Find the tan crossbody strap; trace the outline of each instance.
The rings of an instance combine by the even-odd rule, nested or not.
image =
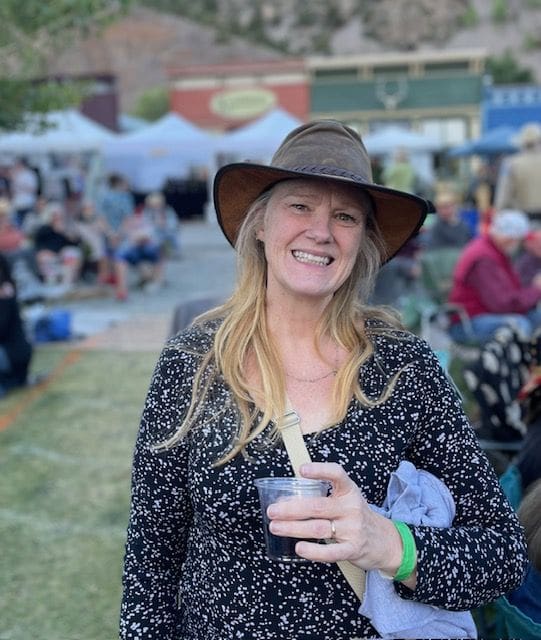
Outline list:
[[[288,407],[286,414],[277,422],[277,426],[281,432],[282,438],[296,476],[300,477],[299,469],[301,465],[311,461],[310,455],[305,444],[300,427],[300,420],[298,414],[293,410]],[[365,589],[366,574],[364,570],[360,568],[348,561],[338,561],[337,564],[342,573],[358,598],[362,601]],[[331,539],[324,541],[328,544],[335,543]]]

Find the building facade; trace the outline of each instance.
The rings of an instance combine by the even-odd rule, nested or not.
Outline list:
[[[482,49],[473,50],[406,52],[369,55],[330,56],[247,63],[184,66],[169,71],[171,108],[199,126],[216,131],[223,131],[236,128],[260,116],[273,107],[279,106],[302,120],[333,117],[346,122],[365,134],[389,124],[401,125],[438,138],[445,144],[454,145],[478,135],[481,130],[481,105],[484,95],[486,51]]]
[[[310,116],[315,118],[324,117],[337,117],[363,132],[374,131],[388,124],[402,125],[436,137],[446,144],[457,144],[480,132],[480,108],[483,97],[483,80],[487,55],[483,49],[472,50],[412,52],[334,57],[311,57],[306,60],[310,76]]]

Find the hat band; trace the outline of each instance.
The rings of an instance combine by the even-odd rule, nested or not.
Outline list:
[[[327,175],[344,178],[360,183],[366,184],[370,181],[367,178],[356,174],[347,170],[332,166],[318,165],[303,165],[305,166],[283,167],[284,169],[302,173],[308,173],[316,175]]]

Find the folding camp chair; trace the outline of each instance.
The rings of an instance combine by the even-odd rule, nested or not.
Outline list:
[[[455,357],[462,361],[469,361],[478,356],[478,343],[474,336],[469,318],[461,306],[446,301],[451,290],[454,267],[462,251],[461,247],[444,247],[435,249],[424,249],[420,255],[423,288],[427,299],[423,306],[421,314],[421,335],[429,342],[440,358],[441,364],[448,363]],[[458,320],[464,328],[464,333],[471,337],[464,342],[458,343],[450,337],[449,330],[451,323]]]

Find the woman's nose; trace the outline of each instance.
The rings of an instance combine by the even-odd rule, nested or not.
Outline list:
[[[332,238],[331,225],[331,217],[327,211],[316,211],[310,218],[310,223],[306,233],[308,237],[317,241],[318,242],[327,242]]]

